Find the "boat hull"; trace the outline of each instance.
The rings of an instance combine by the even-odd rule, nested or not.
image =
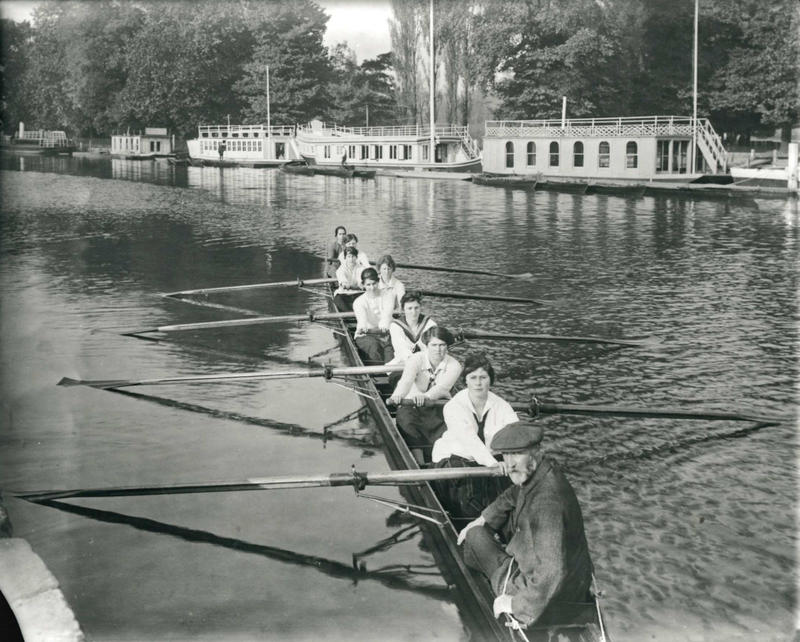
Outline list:
[[[445,516],[444,523],[437,525],[420,519],[424,537],[447,583],[455,588],[456,601],[463,620],[476,640],[520,641],[525,640],[541,642],[554,639],[576,642],[598,642],[602,640],[598,618],[589,614],[590,623],[556,627],[526,629],[524,638],[495,618],[493,612],[493,595],[488,583],[468,568],[463,559],[461,547],[457,543],[457,531],[428,482],[401,487],[404,498],[411,504],[428,508],[436,515]],[[372,376],[357,377],[362,396],[371,412],[381,437],[384,453],[391,468],[395,470],[419,470],[419,465],[401,435]],[[354,366],[364,366],[351,333],[352,326],[340,319],[338,323],[340,332],[340,345],[349,363]],[[336,311],[331,298],[329,306],[332,311]]]

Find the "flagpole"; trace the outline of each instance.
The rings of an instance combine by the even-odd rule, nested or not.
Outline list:
[[[691,164],[690,173],[694,173],[696,169],[697,121],[697,102],[698,80],[698,32],[699,0],[695,0],[694,23],[693,50],[693,105],[692,128],[692,143]]]
[[[269,64],[266,67],[266,94],[267,108],[268,148],[268,152],[267,157],[274,156],[272,147],[271,134],[271,127],[270,104],[270,89],[269,68]]]
[[[429,101],[430,117],[430,153],[429,162],[435,164],[435,85],[434,71],[435,67],[434,56],[434,5],[433,0],[430,0],[429,7],[429,16],[430,38],[429,45],[430,67],[430,97]]]

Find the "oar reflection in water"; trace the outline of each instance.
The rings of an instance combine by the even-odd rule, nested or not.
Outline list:
[[[106,388],[111,392],[132,398],[211,417],[243,423],[271,429],[293,436],[321,440],[324,448],[328,440],[334,440],[358,447],[370,449],[379,447],[380,443],[371,432],[366,432],[362,437],[351,434],[343,434],[343,431],[331,430],[326,426],[321,433],[299,425],[218,409],[158,396],[117,388]],[[361,413],[365,407],[361,407],[354,413]]]
[[[363,565],[355,566],[318,556],[304,554],[286,549],[249,542],[239,539],[221,536],[202,530],[187,528],[150,519],[111,511],[80,506],[57,500],[41,500],[39,504],[101,522],[127,525],[139,530],[173,537],[189,542],[201,543],[224,548],[240,553],[251,554],[297,566],[312,568],[327,576],[347,580],[355,584],[366,581],[374,581],[393,590],[404,591],[422,595],[444,602],[453,602],[450,590],[445,586],[436,586],[413,582],[409,578],[414,575],[427,576],[427,572],[415,573],[412,566],[402,567],[392,572],[382,569],[370,571]]]

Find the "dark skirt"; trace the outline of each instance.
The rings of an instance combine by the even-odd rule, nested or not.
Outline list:
[[[425,462],[430,462],[433,443],[445,432],[446,426],[443,416],[443,406],[401,406],[397,408],[396,423],[410,449],[422,449]]]
[[[470,521],[478,517],[486,506],[490,504],[495,498],[511,485],[509,477],[479,477],[432,482],[432,485],[443,506],[458,527],[463,526],[465,521]],[[437,468],[455,468],[480,466],[476,462],[454,455],[433,464]]]

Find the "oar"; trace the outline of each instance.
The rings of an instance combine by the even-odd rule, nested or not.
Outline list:
[[[264,371],[202,375],[194,375],[148,379],[92,380],[78,380],[66,377],[62,378],[57,384],[63,386],[87,386],[101,389],[129,387],[143,385],[158,385],[180,383],[190,383],[213,382],[258,379],[308,378],[323,377],[327,379],[339,376],[364,375],[378,375],[393,372],[400,372],[404,369],[402,364],[347,367],[335,367],[329,366],[319,369],[313,369],[289,371]]]
[[[169,298],[188,303],[197,303],[185,297],[194,294],[203,294],[217,292],[254,289],[282,286],[296,286],[301,287],[307,285],[324,284],[336,282],[336,279],[321,278],[313,279],[271,283],[259,283],[244,285],[183,291],[163,294],[163,297]],[[417,290],[420,294],[431,297],[476,300],[485,300],[538,305],[547,305],[545,301],[530,298],[466,293],[454,291]]]
[[[510,404],[514,410],[529,412],[534,415],[539,414],[564,414],[598,416],[608,415],[630,417],[702,420],[719,420],[757,422],[773,425],[783,423],[787,419],[780,417],[771,417],[752,414],[748,412],[722,412],[704,409],[689,410],[676,408],[639,408],[620,406],[561,404],[534,400],[530,402],[511,402]],[[445,404],[448,400],[426,400],[425,405],[436,406]],[[402,399],[400,405],[415,406],[414,400],[409,399]]]
[[[493,295],[474,294],[448,291],[450,292],[426,290],[417,290],[420,294],[432,297],[461,299],[476,300],[483,300],[540,305],[547,305],[546,301],[528,298]]]
[[[337,278],[322,278],[306,279],[302,280],[298,278],[292,281],[274,282],[268,282],[230,286],[225,286],[178,291],[177,292],[165,293],[162,296],[166,297],[177,298],[190,295],[237,291],[271,288],[277,287],[313,285],[332,283],[336,282]]]
[[[649,345],[657,342],[653,339],[617,339],[587,336],[569,336],[538,334],[523,334],[488,332],[477,329],[459,329],[454,332],[457,339],[511,340],[548,342],[577,343],[595,343],[634,347]]]
[[[476,269],[454,268],[406,263],[396,263],[396,267],[401,268],[435,271],[449,273],[458,273],[484,275],[504,278],[521,279],[528,279],[533,277],[531,272],[511,274]],[[318,257],[329,263],[339,264],[338,259]],[[375,261],[370,261],[371,265],[375,265]]]
[[[396,263],[396,267],[401,268],[435,271],[450,273],[456,273],[471,274],[493,276],[504,278],[521,279],[529,279],[533,276],[531,272],[511,274],[476,269],[450,268],[435,266],[401,263]]]
[[[499,467],[480,467],[403,470],[384,472],[359,472],[306,475],[284,475],[225,482],[204,482],[189,484],[146,486],[129,486],[86,488],[66,490],[51,490],[29,491],[14,493],[17,497],[34,502],[57,500],[69,498],[142,496],[153,495],[186,494],[259,490],[279,490],[300,488],[353,486],[359,490],[368,485],[397,485],[421,483],[428,481],[471,478],[472,477],[498,477],[504,475]]]
[[[159,332],[163,333],[177,331],[183,331],[214,328],[231,327],[279,323],[342,319],[353,319],[356,315],[352,312],[327,312],[317,313],[309,312],[305,314],[274,316],[262,316],[204,322],[166,325],[148,329],[127,331],[121,334],[125,336],[134,336],[142,334]]]

